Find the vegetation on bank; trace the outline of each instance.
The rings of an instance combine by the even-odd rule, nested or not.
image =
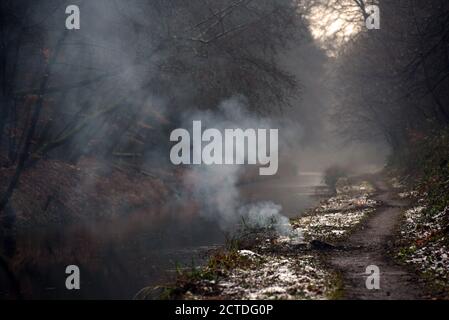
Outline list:
[[[211,254],[208,263],[204,266],[178,269],[175,282],[161,287],[143,289],[136,295],[136,299],[184,299],[191,300],[214,299],[256,299],[260,300],[297,299],[326,299],[335,295],[338,290],[338,275],[324,266],[317,252],[312,252],[304,245],[296,247],[287,241],[261,233],[262,240],[250,246],[239,243],[238,246],[224,247]]]
[[[409,186],[414,188],[422,194],[426,194],[427,212],[430,214],[436,214],[444,210],[449,204],[449,127],[426,135],[414,135],[409,144],[400,151],[391,157],[389,163],[390,172],[399,176],[404,177],[403,182]]]
[[[326,242],[341,243],[380,204],[371,198],[375,189],[367,181],[351,181],[346,179],[345,186],[340,189],[337,195],[323,201],[316,208],[308,210],[304,215],[291,219],[291,224],[295,230],[301,230],[305,241],[298,242],[289,237],[276,235],[271,229],[250,229],[246,226],[222,248],[212,252],[205,266],[178,269],[175,282],[163,287],[142,289],[137,295],[137,299],[152,299],[161,297],[167,299],[335,299],[341,296],[341,280],[338,273],[330,269],[324,262],[322,253],[338,247]]]
[[[324,179],[323,177],[324,182],[329,188],[332,192],[336,193],[337,191],[337,183],[340,179],[348,176],[348,170],[339,165],[335,165],[328,167],[324,172]]]
[[[390,160],[389,166],[391,175],[402,177],[401,183],[393,184],[401,191],[398,195],[402,198],[410,198],[412,202],[412,207],[405,211],[397,241],[398,245],[397,256],[401,262],[412,266],[444,297],[449,298],[449,162],[449,129],[444,129],[425,136],[416,136],[411,141],[409,147],[394,155]]]

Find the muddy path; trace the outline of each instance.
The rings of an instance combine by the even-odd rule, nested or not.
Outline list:
[[[389,253],[396,228],[400,222],[400,217],[404,207],[408,204],[406,200],[398,200],[396,195],[381,177],[374,177],[372,182],[377,190],[376,200],[380,200],[382,204],[368,219],[361,228],[354,232],[344,244],[345,250],[335,251],[327,258],[330,265],[341,273],[342,281],[342,299],[398,299],[402,300],[415,299],[425,299],[425,290],[416,276],[396,263]],[[380,270],[380,290],[368,290],[366,286],[366,268],[370,265],[377,265]]]

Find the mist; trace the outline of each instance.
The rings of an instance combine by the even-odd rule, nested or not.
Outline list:
[[[36,282],[58,283],[60,276],[47,271],[73,262],[84,267],[91,283],[82,293],[84,297],[131,297],[140,287],[160,283],[178,264],[200,264],[203,258],[171,254],[172,250],[195,250],[222,244],[243,225],[256,228],[272,228],[279,236],[290,236],[302,242],[301,232],[292,228],[289,218],[318,203],[320,198],[311,196],[315,187],[323,185],[322,172],[333,164],[351,168],[352,173],[372,171],[382,167],[390,150],[382,138],[358,142],[339,134],[340,125],[333,120],[341,101],[335,91],[339,85],[337,56],[329,55],[327,49],[313,33],[305,9],[296,1],[284,0],[242,1],[212,1],[206,6],[203,1],[58,1],[17,1],[1,7],[6,17],[18,12],[26,28],[8,18],[9,51],[3,54],[8,63],[4,68],[9,84],[2,94],[5,110],[0,133],[9,132],[0,142],[2,174],[3,209],[14,216],[13,228],[8,223],[2,235],[11,245],[3,255],[16,259],[25,294],[34,297],[72,297],[58,287],[54,292],[37,287]],[[206,165],[174,166],[170,160],[170,132],[177,128],[191,128],[192,121],[202,121],[204,128],[279,129],[279,170],[273,178],[258,175],[260,165]],[[68,3],[80,6],[81,30],[69,31],[64,28]],[[107,283],[110,276],[121,279],[122,290],[116,290]],[[26,270],[39,269],[37,278]]]

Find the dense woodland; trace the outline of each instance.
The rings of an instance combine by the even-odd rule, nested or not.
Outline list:
[[[382,11],[382,27],[375,33],[360,33],[345,49],[337,63],[342,86],[334,116],[339,126],[339,131],[349,139],[375,139],[379,136],[387,142],[391,150],[389,161],[389,167],[400,172],[414,182],[419,181],[422,189],[431,192],[429,199],[440,211],[447,206],[448,144],[447,130],[449,110],[448,97],[449,56],[448,45],[448,4],[443,1],[381,1]]]

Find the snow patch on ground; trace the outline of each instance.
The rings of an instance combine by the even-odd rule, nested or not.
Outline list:
[[[370,207],[375,208],[378,204],[378,202],[374,200],[369,198],[369,194],[365,194],[352,196],[347,194],[343,194],[331,198],[321,204],[315,211],[320,212],[346,211],[366,207]]]
[[[238,252],[241,256],[251,258],[251,259],[254,258],[261,257],[260,255],[250,250],[239,250]]]
[[[398,189],[403,189],[405,187],[404,184],[403,184],[396,178],[392,178],[390,181],[391,184],[393,188]]]
[[[308,214],[293,220],[292,224],[294,228],[301,229],[306,239],[333,239],[337,240],[344,237],[369,214],[373,212],[381,203],[371,198],[372,193],[363,192],[367,187],[360,188],[361,193],[357,194],[340,194],[321,203],[315,210]]]
[[[320,215],[309,216],[303,217],[297,220],[297,225],[301,227],[306,238],[315,239],[315,238],[324,239],[330,234],[332,236],[338,236],[340,237],[346,235],[350,230],[364,219],[367,215],[375,210],[370,208],[351,212],[345,212],[343,213],[339,212]]]
[[[405,222],[402,226],[400,231],[402,236],[409,245],[400,251],[399,256],[406,263],[414,265],[421,272],[433,274],[443,282],[447,283],[449,280],[449,243],[447,235],[444,231],[445,221],[449,213],[449,207],[437,214],[432,215],[426,214],[426,206],[417,206],[410,209],[405,212]]]
[[[298,299],[325,299],[329,284],[328,282],[331,275],[316,263],[316,256],[308,255],[291,257],[272,255],[273,256],[264,255],[253,268],[246,270],[237,269],[232,271],[226,279],[218,284],[223,290],[222,294],[230,298],[256,300],[277,299],[287,300]]]
[[[418,196],[419,195],[418,191],[411,190],[413,191],[408,191],[402,192],[398,194],[399,198],[404,199],[413,198]]]

